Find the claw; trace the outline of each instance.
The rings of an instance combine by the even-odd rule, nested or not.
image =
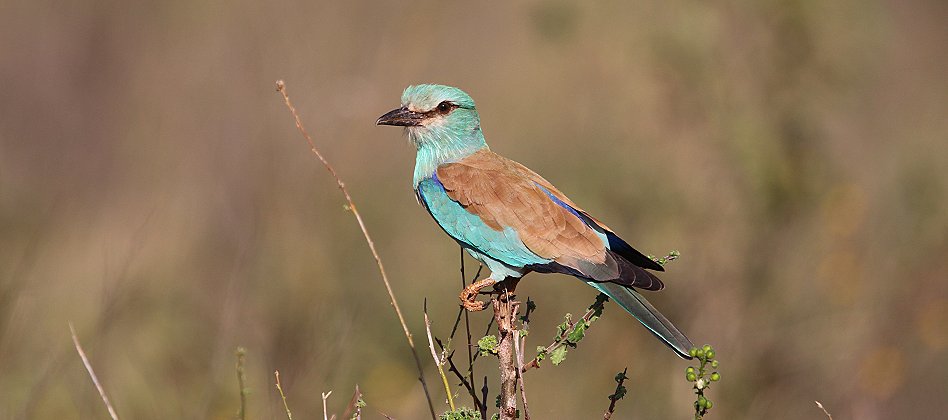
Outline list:
[[[486,306],[486,303],[481,301],[477,301],[476,298],[481,289],[491,286],[498,282],[495,280],[488,278],[473,283],[467,286],[460,292],[459,297],[461,304],[466,310],[474,312],[484,310]]]
[[[471,312],[475,312],[484,310],[486,306],[485,302],[475,300],[471,299],[472,300],[462,300],[461,305],[467,310]]]

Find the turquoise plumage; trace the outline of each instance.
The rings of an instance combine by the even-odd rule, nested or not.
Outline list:
[[[466,93],[454,87],[427,84],[407,87],[402,96],[401,107],[381,116],[376,124],[403,126],[417,151],[413,182],[418,199],[443,230],[475,258],[484,263],[491,272],[490,276],[467,287],[461,292],[462,305],[470,310],[482,310],[485,304],[475,300],[479,290],[508,279],[518,279],[530,272],[564,273],[576,276],[612,299],[682,357],[687,358],[692,343],[635,289],[660,290],[664,284],[647,270],[663,271],[662,267],[633,248],[604,224],[579,207],[547,181],[526,167],[492,152],[486,144],[474,102]]]
[[[448,235],[460,242],[471,254],[483,254],[473,256],[479,259],[487,258],[503,264],[507,267],[522,267],[531,265],[551,263],[551,260],[542,258],[529,250],[517,236],[516,232],[509,226],[500,231],[492,229],[486,225],[480,217],[465,210],[460,204],[449,197],[442,185],[432,178],[428,178],[419,183],[417,187],[418,195],[432,216]],[[495,262],[493,271],[499,268]]]

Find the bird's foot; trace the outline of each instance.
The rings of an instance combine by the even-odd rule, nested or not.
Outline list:
[[[517,285],[520,280],[520,278],[507,277],[504,281],[498,282],[493,285],[494,292],[493,293],[498,295],[502,301],[513,301],[514,297],[515,297],[514,293]]]
[[[473,312],[484,310],[486,306],[486,303],[481,301],[477,301],[476,298],[481,289],[491,286],[497,283],[496,280],[490,278],[486,278],[473,283],[465,287],[460,293],[459,297],[461,301],[461,305],[466,309]]]

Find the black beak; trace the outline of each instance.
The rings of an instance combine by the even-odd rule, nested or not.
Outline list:
[[[423,114],[408,110],[405,106],[391,111],[381,116],[377,121],[377,125],[406,126],[420,126],[422,121],[426,116]]]

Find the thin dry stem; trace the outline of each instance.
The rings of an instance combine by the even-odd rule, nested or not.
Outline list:
[[[332,390],[331,389],[328,393],[326,392],[321,393],[322,402],[323,410],[324,420],[329,420],[327,406],[327,401],[328,397],[332,394]]]
[[[482,336],[485,336],[489,334],[491,329],[494,325],[495,321],[495,317],[491,317],[488,323]],[[473,361],[476,363],[480,355],[480,352],[476,352],[473,357]]]
[[[473,386],[474,381],[474,374],[473,343],[470,326],[469,312],[463,309],[465,320],[465,328],[467,339],[467,353],[469,365],[468,372],[468,379]],[[460,255],[461,271],[462,289],[466,286],[464,264],[464,250],[462,246]],[[477,405],[477,399],[476,395],[472,390],[471,395]],[[475,274],[475,278],[480,274],[482,266],[480,266]],[[486,415],[486,409],[482,413],[482,417]]]
[[[349,403],[344,412],[342,417],[346,419],[361,420],[361,407],[359,403],[362,397],[362,393],[357,383],[354,392]]]
[[[617,382],[617,385],[614,394],[609,397],[610,401],[610,405],[604,414],[603,420],[610,420],[615,411],[616,404],[618,400],[622,398],[619,395],[624,383],[627,378],[627,366],[623,371],[621,376]]]
[[[274,371],[275,379],[275,385],[278,390],[282,400],[288,420],[292,420],[292,414],[290,408],[288,407],[287,400],[281,385],[280,378],[280,374],[278,370]]]
[[[246,350],[242,347],[238,347],[236,351],[236,371],[239,385],[240,405],[238,416],[241,420],[245,420],[246,416],[246,408],[248,391],[245,384],[245,374],[244,365]]]
[[[72,338],[75,348],[81,359],[98,392],[110,415],[113,420],[118,420],[118,415],[107,396],[103,387],[99,381],[91,365],[91,364],[79,342],[75,329],[71,321],[68,324],[70,329]]]
[[[449,383],[443,369],[444,361],[438,356],[434,346],[434,342],[431,331],[431,323],[427,311],[426,301],[425,300],[424,313],[424,319],[428,342],[430,351],[443,383],[451,411],[455,411],[456,409]]]
[[[596,311],[594,307],[590,307],[584,315],[581,320],[571,323],[569,327],[563,332],[549,345],[548,345],[543,353],[548,354],[550,353],[565,340],[574,327],[580,322],[588,322],[594,315]],[[531,369],[540,367],[539,362],[539,355],[521,368],[521,374]]]
[[[460,372],[453,360],[454,350],[446,355],[445,359],[449,367],[449,371],[455,375],[461,383],[468,391],[471,396],[472,396],[474,405],[477,410],[482,412],[482,418],[486,418],[486,407],[484,407],[477,395],[472,383]],[[445,347],[441,341],[437,338],[434,338],[443,352],[446,351]]]
[[[517,371],[516,370],[518,384],[520,389],[520,396],[523,407],[524,420],[530,420],[530,414],[527,401],[525,388],[522,374],[523,368],[523,349],[526,343],[526,336],[520,337],[520,332],[516,330],[514,338],[514,346]]]
[[[832,416],[824,407],[819,401],[815,401],[816,405],[821,409],[828,418],[830,420],[834,419],[833,418]]]
[[[481,414],[481,418],[486,418],[486,408],[481,404],[476,392],[473,387],[474,381],[474,362],[476,358],[473,353],[474,345],[470,327],[469,312],[463,306],[459,305],[459,311],[449,339],[453,341],[463,313],[466,334],[467,338],[467,348],[468,364],[467,377],[465,378],[457,368],[450,356],[453,356],[453,350],[448,359],[452,372],[456,374],[471,396],[475,407]],[[464,289],[467,285],[464,257],[465,252],[462,246],[460,249],[460,262],[461,288]],[[481,264],[473,277],[470,282],[474,281],[480,276],[483,266]],[[444,347],[436,337],[436,340],[444,351]]]
[[[295,108],[288,97],[284,81],[280,80],[276,82],[276,89],[282,96],[285,104],[294,118],[296,126],[309,145],[311,151],[322,164],[334,179],[345,198],[350,211],[356,219],[371,252],[375,260],[392,305],[398,318],[414,358],[419,375],[419,380],[423,387],[432,419],[437,418],[424,376],[423,369],[410,332],[392,290],[381,259],[369,234],[362,218],[345,185],[334,169],[317,148],[311,137],[305,129]]]

